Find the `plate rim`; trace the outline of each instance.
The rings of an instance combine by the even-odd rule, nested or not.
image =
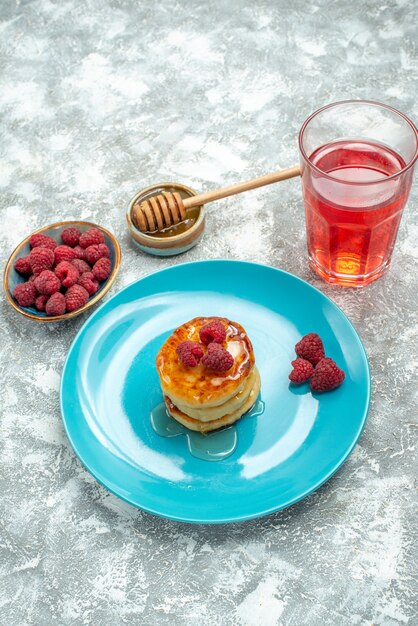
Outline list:
[[[290,507],[316,491],[338,472],[355,448],[363,432],[368,419],[371,402],[372,383],[370,365],[366,351],[359,333],[354,325],[338,304],[315,286],[288,271],[264,263],[231,259],[208,259],[175,264],[149,273],[128,283],[106,300],[85,320],[73,339],[67,351],[61,374],[59,392],[61,418],[67,437],[76,456],[84,468],[109,492],[138,510],[147,512],[160,518],[185,523],[214,525],[236,523],[262,518]],[[367,380],[367,391],[365,407],[356,436],[346,452],[325,476],[297,497],[291,498],[283,504],[270,507],[259,512],[213,519],[204,519],[200,517],[182,516],[163,513],[151,507],[140,505],[119,493],[104,482],[87,461],[83,459],[76,447],[69,430],[65,416],[63,402],[63,394],[64,380],[71,354],[79,337],[84,330],[86,325],[100,313],[102,309],[110,303],[122,292],[134,285],[155,275],[171,271],[176,268],[206,264],[215,264],[224,263],[235,265],[257,266],[283,274],[307,286],[319,294],[340,312],[354,332],[366,366]]]

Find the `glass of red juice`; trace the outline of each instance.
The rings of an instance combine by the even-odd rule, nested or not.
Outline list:
[[[405,115],[386,105],[363,101],[342,101],[325,106],[314,113],[304,122],[299,135],[299,141],[309,263],[312,269],[327,282],[342,286],[355,287],[365,286],[382,276],[389,266],[401,218],[411,187],[415,163],[418,155],[418,134],[414,125]]]

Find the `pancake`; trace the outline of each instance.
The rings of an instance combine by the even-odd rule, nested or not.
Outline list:
[[[171,416],[177,421],[187,428],[196,431],[203,433],[207,433],[232,424],[238,420],[253,407],[256,401],[260,391],[261,382],[258,370],[254,367],[255,375],[254,383],[247,398],[242,406],[235,411],[224,415],[218,419],[210,421],[202,421],[190,417],[178,409],[170,400],[166,395],[164,398],[167,409]]]
[[[255,383],[257,371],[255,366],[246,380],[243,388],[234,396],[221,405],[214,407],[207,407],[203,406],[198,408],[194,407],[190,407],[179,403],[176,408],[190,417],[202,421],[212,421],[220,418],[227,414],[236,412],[246,401]]]
[[[221,405],[232,399],[244,389],[248,377],[252,372],[255,361],[253,349],[249,338],[241,325],[226,318],[214,317],[196,317],[177,328],[161,347],[156,359],[156,365],[164,395],[169,397],[173,405],[198,409],[216,407]],[[218,319],[225,327],[227,335],[223,346],[234,356],[234,364],[231,369],[226,372],[219,373],[208,371],[201,363],[195,367],[191,368],[182,364],[176,353],[177,346],[184,340],[200,341],[199,331],[205,324]]]

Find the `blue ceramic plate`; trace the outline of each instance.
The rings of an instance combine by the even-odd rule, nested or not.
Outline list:
[[[370,375],[364,348],[354,328],[339,308],[319,291],[295,276],[267,266],[235,261],[209,261],[175,266],[148,276],[123,289],[94,312],[78,333],[68,353],[61,381],[61,409],[68,437],[81,461],[97,480],[115,494],[133,505],[160,516],[188,522],[217,523],[240,521],[266,515],[295,503],[322,485],[345,461],[358,440],[366,421],[370,397]],[[219,462],[200,460],[189,453],[186,437],[163,438],[155,433],[150,423],[150,412],[163,400],[154,363],[157,351],[175,327],[198,315],[227,317],[242,324],[251,338],[261,378],[265,412],[257,417],[245,417],[237,423],[238,446],[232,455]],[[346,380],[340,388],[322,395],[311,394],[307,385],[296,388],[289,387],[288,375],[296,341],[312,330],[323,337],[327,355],[335,359],[346,372]]]

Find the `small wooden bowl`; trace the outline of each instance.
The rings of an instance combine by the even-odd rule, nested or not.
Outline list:
[[[3,284],[7,300],[12,307],[19,313],[28,318],[38,322],[53,322],[70,319],[86,311],[96,304],[106,293],[110,288],[115,280],[121,264],[121,253],[120,246],[115,236],[105,228],[96,224],[84,221],[68,221],[64,222],[58,222],[39,229],[33,232],[18,245],[12,253],[7,261],[4,273]],[[28,255],[30,251],[30,246],[29,241],[31,236],[36,233],[41,233],[53,237],[56,241],[60,243],[60,236],[63,230],[69,227],[77,227],[83,232],[90,228],[94,227],[101,231],[105,238],[105,242],[110,250],[110,258],[112,265],[112,270],[108,279],[100,285],[99,289],[80,309],[57,316],[49,316],[44,312],[39,312],[33,307],[20,307],[13,297],[13,290],[18,283],[24,282],[25,279],[14,269],[14,262],[19,258]]]
[[[190,197],[197,194],[194,190],[180,183],[168,182],[163,182],[148,187],[138,192],[129,203],[126,215],[130,234],[136,246],[142,251],[155,256],[172,256],[184,253],[189,250],[198,243],[204,231],[205,225],[205,218],[203,206],[196,207],[197,217],[194,223],[186,230],[178,234],[171,234],[164,237],[160,237],[150,234],[142,232],[135,226],[132,215],[134,205],[148,199],[152,196],[159,195],[165,191],[174,192],[178,192],[184,198]]]

